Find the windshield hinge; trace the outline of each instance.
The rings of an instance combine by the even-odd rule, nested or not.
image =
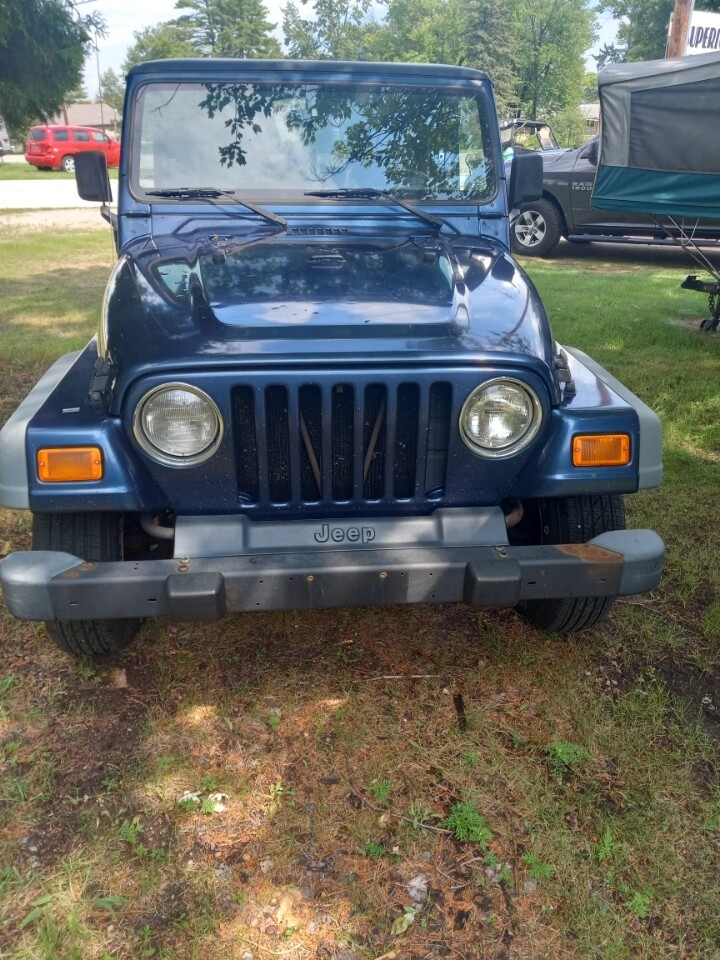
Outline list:
[[[560,349],[553,359],[553,368],[556,380],[558,384],[563,391],[563,397],[568,399],[576,395],[576,386],[570,370],[567,355],[564,350]]]
[[[98,357],[95,363],[93,373],[88,392],[88,398],[90,406],[95,409],[101,408],[107,405],[107,397],[109,390],[111,378],[111,364],[106,361],[102,357]]]

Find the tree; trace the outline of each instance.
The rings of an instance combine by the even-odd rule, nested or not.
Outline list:
[[[0,112],[10,127],[19,128],[39,119],[46,119],[59,112],[68,92],[81,86],[84,59],[93,42],[92,34],[105,34],[102,19],[96,15],[80,16],[72,0],[4,0],[0,6]]]
[[[199,54],[207,56],[251,58],[280,56],[280,46],[271,34],[274,27],[267,19],[267,10],[261,0],[177,0],[175,8],[186,12],[174,22],[188,26],[191,44]]]
[[[175,20],[161,25],[134,32],[135,41],[128,50],[122,68],[123,72],[127,73],[131,67],[138,63],[156,59],[192,57],[199,56],[198,52],[192,44],[190,38],[190,31],[186,23],[180,24]]]
[[[584,52],[591,46],[595,36],[595,17],[590,0],[511,0],[513,23],[512,31],[515,37],[514,70],[518,77],[518,102],[522,114],[532,119],[549,117],[579,102],[585,73]]]
[[[599,103],[598,78],[597,72],[586,72],[583,79],[583,84],[581,94],[581,103]]]
[[[375,41],[379,58],[400,61],[460,64],[466,57],[463,28],[465,4],[460,0],[389,0],[386,19]]]
[[[603,0],[600,9],[611,12],[613,19],[619,21],[616,44],[605,45],[597,59],[599,70],[608,63],[628,61],[639,61],[664,58],[668,28],[671,14],[674,8],[674,0]],[[720,11],[720,0],[701,0],[696,8],[710,11]]]
[[[552,118],[552,124],[553,130],[561,146],[574,147],[584,142],[588,137],[588,125],[577,105],[567,107],[555,114]]]
[[[517,99],[517,90],[519,79],[513,67],[515,40],[510,28],[512,20],[508,15],[508,6],[505,0],[470,0],[466,5],[466,28],[465,32],[466,54],[466,63],[488,73],[493,81],[499,116],[508,115]]]
[[[372,52],[372,46],[368,42],[374,30],[374,23],[371,17],[373,0],[312,0],[313,18],[303,18],[297,5],[291,0],[285,7],[283,13],[283,32],[290,57],[308,59],[366,60],[378,58]],[[301,0],[301,4],[306,7],[310,0]]]
[[[87,102],[90,98],[86,87],[82,84],[77,87],[67,92],[64,99],[65,104],[71,104]]]
[[[124,81],[111,69],[107,69],[100,77],[100,88],[98,91],[98,97],[106,103],[119,114],[122,114],[124,103],[125,85]]]

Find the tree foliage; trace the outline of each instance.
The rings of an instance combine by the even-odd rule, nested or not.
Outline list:
[[[271,35],[274,25],[268,21],[267,11],[261,0],[177,0],[175,8],[183,13],[176,22],[189,28],[190,42],[200,56],[251,58],[280,56],[279,44]]]
[[[377,33],[374,45],[379,58],[399,61],[458,64],[466,60],[466,49],[463,26],[466,4],[461,0],[389,0],[386,18],[382,30]]]
[[[83,66],[86,54],[91,47],[93,34],[104,35],[103,21],[97,15],[80,16],[72,0],[2,0],[0,7],[0,112],[10,127],[19,128],[39,119],[46,119],[59,111],[68,92],[81,87]]]
[[[125,82],[111,69],[107,69],[100,77],[100,88],[97,95],[120,115],[123,111],[125,88]]]
[[[585,72],[584,55],[595,38],[595,16],[589,0],[512,0],[513,32],[515,43],[513,67],[518,78],[517,97],[519,111],[525,116],[535,119],[541,116],[552,116],[572,104],[579,102]]]
[[[123,66],[125,72],[137,63],[155,59],[198,57],[202,56],[251,58],[281,56],[279,45],[271,33],[273,26],[267,19],[267,11],[261,0],[176,0],[175,8],[181,15],[174,19],[154,27],[135,32],[133,45],[128,49]]]
[[[611,62],[640,61],[664,58],[669,24],[675,0],[602,0],[601,9],[610,12],[615,20],[619,21],[616,43],[602,47],[598,59],[598,69]],[[701,0],[695,7],[709,11],[720,11],[720,0]]]
[[[304,17],[297,3],[290,0],[283,10],[283,30],[289,56],[293,58],[313,59],[369,60],[378,58],[372,51],[372,45],[369,41],[375,31],[375,25],[371,15],[374,0],[312,0],[299,0],[303,9],[311,5],[313,17]]]
[[[504,0],[468,0],[466,7],[466,23],[465,36],[467,64],[487,72],[493,80],[498,111],[501,116],[509,115],[517,97],[518,76],[513,65],[517,58],[515,53],[516,43],[510,24],[508,5]]]
[[[180,24],[176,21],[171,21],[160,25],[134,32],[134,44],[127,50],[122,69],[126,73],[133,65],[150,60],[160,59],[192,57],[201,55],[191,43],[189,27],[187,23]]]

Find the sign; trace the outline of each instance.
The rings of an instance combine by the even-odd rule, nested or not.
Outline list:
[[[686,44],[686,55],[720,52],[720,14],[703,11],[693,10],[691,17]]]

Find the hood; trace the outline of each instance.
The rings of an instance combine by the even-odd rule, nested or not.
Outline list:
[[[400,363],[434,362],[459,363],[502,356],[510,364],[527,363],[547,371],[552,360],[552,343],[545,314],[532,284],[500,246],[458,237],[449,241],[432,233],[370,234],[345,230],[299,233],[297,228],[287,232],[265,232],[253,236],[203,235],[179,242],[177,237],[127,248],[111,277],[105,307],[104,351],[118,372],[121,389],[142,373],[228,366],[322,364],[345,362]]]

